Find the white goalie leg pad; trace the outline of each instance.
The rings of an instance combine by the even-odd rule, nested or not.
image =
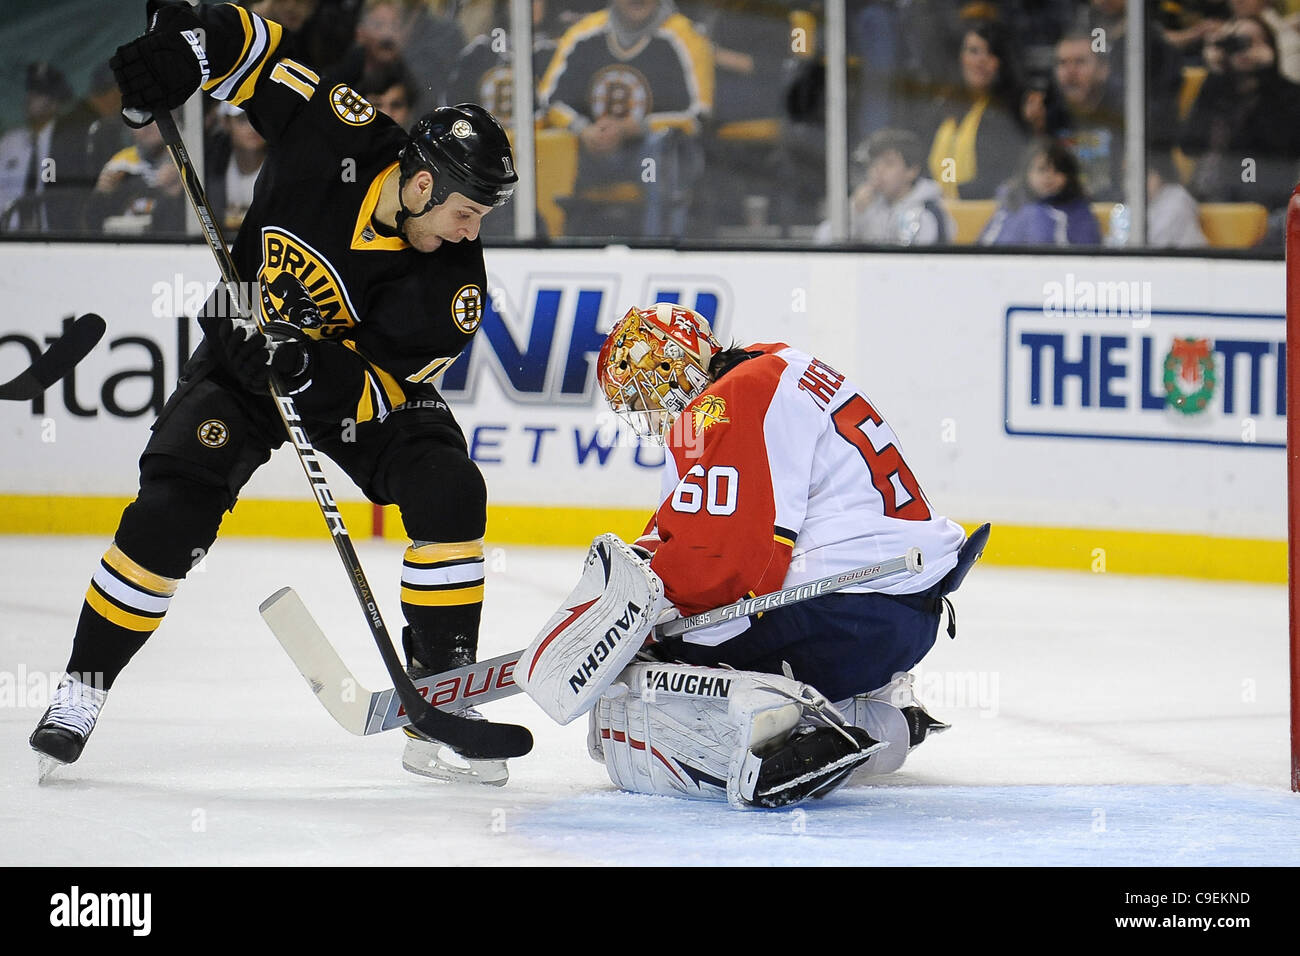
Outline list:
[[[758,769],[762,762],[753,753],[788,738],[796,728],[816,721],[809,713],[831,712],[823,698],[805,684],[773,675],[674,664],[636,663],[625,669],[591,712],[588,748],[594,759],[603,760],[612,783],[626,791],[729,802],[735,809],[752,806]]]
[[[875,775],[893,772],[901,768],[910,749],[910,728],[902,709],[917,704],[912,690],[913,674],[897,674],[890,683],[869,693],[838,702],[834,705],[850,723],[865,730],[876,740],[888,742],[890,746],[872,757],[855,772],[859,776]]]
[[[563,725],[592,708],[604,690],[636,655],[667,602],[661,580],[630,547],[613,534],[602,534],[592,542],[579,583],[522,654],[514,672],[515,682],[553,719]]]

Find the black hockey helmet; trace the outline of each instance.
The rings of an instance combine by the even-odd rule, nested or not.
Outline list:
[[[492,115],[480,105],[468,103],[434,109],[421,117],[410,130],[410,143],[399,153],[401,184],[423,168],[435,175],[431,203],[424,211],[445,201],[452,192],[460,192],[474,202],[493,207],[501,206],[510,199],[518,179],[509,141],[504,130]]]

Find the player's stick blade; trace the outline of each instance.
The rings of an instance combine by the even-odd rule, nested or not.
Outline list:
[[[475,759],[507,759],[527,755],[533,748],[533,737],[528,728],[518,725],[463,718],[431,708],[427,713],[412,721],[412,725],[430,737],[450,746],[464,757]]]
[[[33,400],[70,371],[89,353],[104,335],[107,325],[98,314],[88,313],[74,320],[63,335],[38,357],[28,369],[10,381],[0,385],[0,399],[26,401]]]

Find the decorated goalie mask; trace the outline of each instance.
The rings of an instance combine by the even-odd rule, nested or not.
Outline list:
[[[630,425],[637,435],[663,442],[673,424],[688,404],[703,391],[709,381],[708,371],[712,358],[721,348],[704,316],[671,303],[658,303],[646,309],[633,308],[620,320],[602,346],[598,360],[597,378],[609,407]]]

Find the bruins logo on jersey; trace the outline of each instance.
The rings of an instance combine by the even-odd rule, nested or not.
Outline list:
[[[478,327],[482,320],[483,304],[481,291],[477,285],[471,284],[462,287],[454,294],[451,306],[453,318],[459,328],[466,334],[472,334]]]
[[[615,119],[631,118],[640,120],[653,111],[653,100],[650,86],[644,75],[639,70],[624,64],[613,64],[597,71],[590,84],[591,115],[598,118],[609,116]]]
[[[370,122],[375,116],[375,108],[359,94],[346,85],[341,84],[334,86],[330,93],[330,99],[332,107],[341,120],[351,125],[361,126]]]
[[[262,265],[258,275],[263,318],[267,321],[287,321],[301,327],[314,338],[332,338],[356,324],[355,314],[345,287],[332,265],[316,250],[288,231],[269,226],[262,229]]]
[[[210,448],[221,448],[226,444],[230,436],[228,428],[223,421],[212,419],[203,422],[197,429],[197,437],[202,444]]]
[[[490,111],[502,125],[508,128],[513,119],[513,71],[509,65],[496,65],[484,72],[478,82],[478,102]]]
[[[701,397],[693,411],[693,423],[697,432],[701,432],[715,425],[729,423],[729,418],[726,414],[726,400],[714,395],[706,395]]]

